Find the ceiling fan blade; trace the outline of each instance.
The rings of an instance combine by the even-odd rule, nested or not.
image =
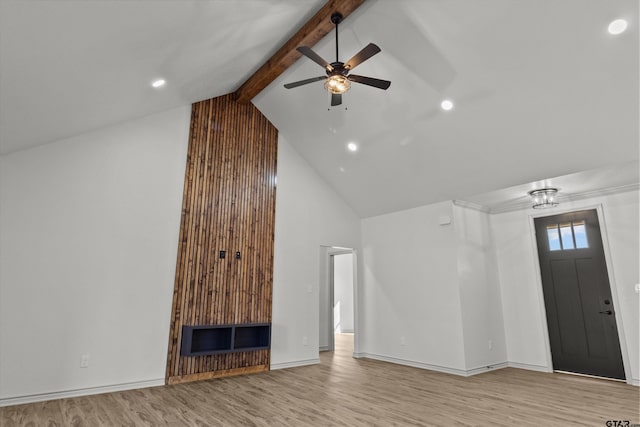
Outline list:
[[[333,71],[333,67],[324,59],[314,52],[311,48],[305,46],[301,46],[295,49],[329,71]]]
[[[385,90],[389,88],[391,83],[390,81],[384,80],[368,77],[357,75],[349,75],[348,78],[351,81],[367,85],[381,89]]]
[[[376,44],[370,43],[348,61],[344,64],[345,68],[352,70],[353,69],[360,64],[381,51],[381,50]]]
[[[300,86],[318,81],[324,80],[327,78],[324,76],[319,76],[321,77],[316,77],[303,80],[285,84],[284,87],[288,89],[294,88]]]
[[[343,104],[342,103],[342,94],[332,94],[331,99],[331,106],[335,106]]]

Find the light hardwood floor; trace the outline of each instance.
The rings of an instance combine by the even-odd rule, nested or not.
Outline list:
[[[279,370],[261,374],[67,399],[0,408],[0,426],[203,426],[491,426],[605,426],[607,420],[629,420],[631,424],[640,422],[640,389],[623,383],[559,374],[550,374],[514,369],[503,369],[467,378],[370,360],[351,358],[351,335],[337,336],[336,353],[322,353],[320,365]]]

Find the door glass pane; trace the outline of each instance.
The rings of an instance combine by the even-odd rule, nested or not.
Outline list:
[[[561,250],[560,239],[558,230],[557,225],[547,226],[547,233],[549,245],[549,250],[552,251]]]
[[[562,248],[565,250],[574,249],[573,235],[572,230],[571,223],[567,223],[563,224],[560,224],[560,231],[562,242]]]
[[[573,222],[573,230],[575,238],[575,242],[576,248],[587,248],[589,247],[587,239],[585,221],[577,221]]]

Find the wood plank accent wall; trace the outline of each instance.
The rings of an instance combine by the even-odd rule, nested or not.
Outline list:
[[[270,350],[265,350],[193,357],[180,357],[182,325],[221,325],[225,324],[271,322],[272,306],[273,252],[275,205],[275,181],[278,131],[253,104],[238,104],[231,94],[193,104],[187,160],[170,332],[166,377],[168,384],[270,369]],[[219,259],[220,250],[226,250],[226,259]],[[241,252],[241,259],[235,259],[236,250]]]

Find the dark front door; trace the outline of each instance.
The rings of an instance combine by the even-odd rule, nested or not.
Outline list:
[[[613,303],[596,209],[576,212],[535,219],[536,234],[550,342],[554,369],[564,371],[621,379],[625,378]]]

